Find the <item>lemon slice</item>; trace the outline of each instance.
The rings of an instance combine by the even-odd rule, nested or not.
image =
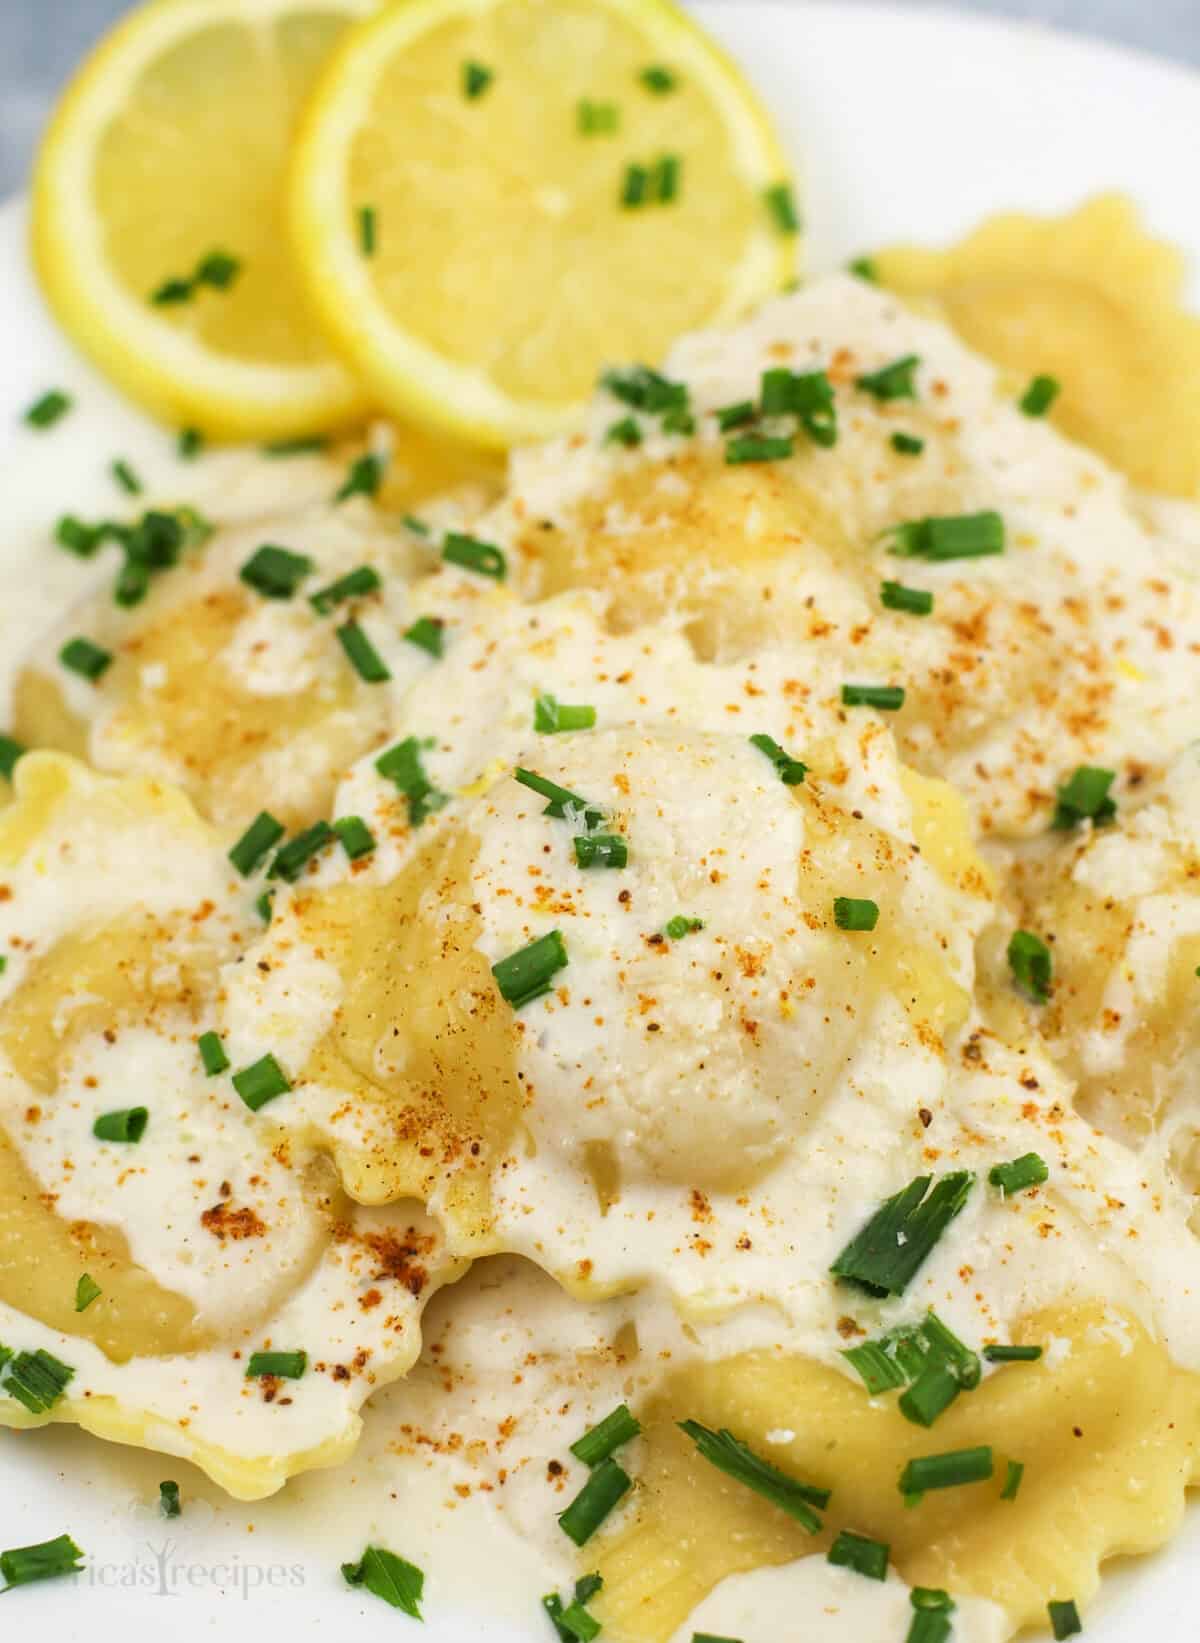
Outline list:
[[[332,340],[390,410],[492,446],[547,436],[571,425],[604,363],[657,361],[679,332],[731,319],[781,287],[793,273],[797,236],[788,216],[787,167],[764,110],[732,64],[691,20],[663,0],[409,0],[385,9],[346,37],[320,80],[298,136],[290,188],[293,241],[312,301]]]
[[[329,349],[311,316],[293,269],[286,234],[282,181],[297,112],[318,70],[347,24],[372,12],[377,0],[158,0],[137,10],[100,45],[65,93],[44,140],[35,173],[32,207],[33,252],[45,292],[66,331],[122,388],[163,417],[219,438],[268,438],[319,431],[349,420],[363,408],[362,391]],[[237,266],[222,282],[220,262],[196,283],[194,273],[213,252],[230,256]],[[156,303],[152,297],[172,279],[192,287],[183,299]]]

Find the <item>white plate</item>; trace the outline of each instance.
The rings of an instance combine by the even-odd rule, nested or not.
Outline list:
[[[841,4],[731,2],[694,8],[743,65],[772,108],[806,175],[810,265],[817,272],[892,238],[938,241],[956,236],[985,214],[1007,207],[1060,210],[1101,189],[1121,188],[1139,200],[1153,229],[1200,255],[1193,162],[1200,151],[1200,78],[1156,60],[1029,27],[970,19],[951,13]],[[211,1638],[218,1624],[234,1643],[270,1637],[309,1639],[334,1628],[356,1640],[423,1638],[425,1643],[550,1643],[530,1585],[527,1626],[485,1622],[486,1578],[478,1564],[428,1586],[424,1632],[376,1602],[361,1603],[345,1591],[337,1573],[347,1509],[317,1474],[253,1509],[193,1508],[180,1523],[165,1526],[136,1502],[152,1500],[165,1473],[193,1487],[189,1469],[53,1428],[25,1436],[0,1432],[0,1548],[70,1531],[92,1555],[100,1573],[11,1595],[3,1620],[63,1643],[149,1638],[169,1627],[172,1643]],[[0,607],[22,598],[21,567],[33,552],[52,554],[46,527],[60,511],[113,503],[99,452],[125,454],[151,476],[168,462],[164,434],[127,410],[69,351],[40,306],[27,268],[21,207],[0,211],[0,287],[4,365],[0,389]],[[1087,1623],[1089,1643],[1153,1636],[1157,1643],[1192,1643],[1200,1594],[1200,1514],[1192,1514],[1170,1551],[1117,1569]],[[31,465],[31,441],[15,427],[20,410],[51,384],[75,390],[80,409],[54,436],[52,465]],[[428,1526],[409,1521],[398,1506],[377,1532],[415,1558]],[[456,1588],[482,1587],[483,1602],[456,1611]],[[324,1535],[312,1525],[324,1500],[340,1515]]]

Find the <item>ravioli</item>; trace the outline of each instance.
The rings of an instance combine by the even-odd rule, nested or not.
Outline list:
[[[241,1096],[225,1068],[210,1074],[197,1043],[218,1019],[223,967],[240,964],[261,923],[248,888],[182,794],[151,781],[103,778],[58,755],[36,753],[17,766],[15,801],[0,822],[0,938],[7,961],[0,982],[0,1343],[0,1420],[18,1426],[67,1419],[99,1434],[190,1458],[242,1499],[271,1493],[294,1471],[332,1463],[352,1449],[360,1427],[358,1409],[375,1387],[405,1372],[418,1353],[420,1312],[428,1296],[457,1272],[437,1228],[411,1203],[373,1212],[350,1204],[323,1160],[298,1148]],[[23,1354],[46,1352],[72,1372],[62,1396],[21,1398],[15,1390]],[[304,1352],[306,1369],[296,1381],[247,1374],[253,1352]],[[131,1134],[110,1122],[140,1110]]]

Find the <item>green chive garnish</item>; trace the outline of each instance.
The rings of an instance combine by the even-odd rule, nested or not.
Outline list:
[[[861,256],[850,261],[847,267],[848,272],[865,282],[875,284],[879,282],[878,266],[870,256]]]
[[[855,380],[857,388],[884,402],[901,399],[915,400],[917,396],[914,381],[914,374],[920,363],[919,355],[907,355],[874,372],[862,375]]]
[[[536,698],[534,712],[534,728],[538,733],[551,734],[594,728],[596,721],[596,711],[593,706],[582,704],[575,705],[559,703],[554,696],[544,692]]]
[[[719,408],[715,412],[720,431],[725,432],[753,421],[756,415],[756,408],[753,401],[745,400]]]
[[[138,495],[142,493],[143,487],[139,478],[128,462],[122,459],[116,459],[111,465],[110,470],[115,481],[122,490],[131,495]]]
[[[373,498],[378,492],[384,476],[385,464],[381,457],[373,453],[366,453],[353,462],[341,487],[336,491],[333,499],[335,503],[341,503],[357,495]]]
[[[1039,1005],[1048,1001],[1051,991],[1053,964],[1051,951],[1039,937],[1025,930],[1017,930],[1011,938],[1007,950],[1008,962],[1015,982],[1020,990]]]
[[[269,1102],[291,1090],[291,1085],[273,1055],[267,1053],[261,1059],[233,1075],[232,1082],[240,1097],[249,1109],[256,1112]]]
[[[59,662],[66,668],[93,682],[97,682],[114,660],[112,654],[83,637],[76,637],[64,644],[59,653]]]
[[[785,182],[780,182],[767,189],[764,194],[765,203],[775,225],[781,233],[790,236],[798,235],[800,228],[800,223],[791,186]]]
[[[1061,384],[1052,376],[1039,374],[1033,378],[1018,403],[1021,411],[1027,416],[1036,418],[1044,416],[1050,409],[1060,392]]]
[[[649,170],[640,164],[632,163],[626,167],[619,196],[619,204],[626,209],[636,209],[646,202],[650,180]]]
[[[1053,1636],[1057,1643],[1071,1636],[1082,1633],[1083,1629],[1075,1601],[1070,1599],[1050,1601],[1047,1606]]]
[[[830,1491],[802,1483],[763,1460],[727,1429],[714,1432],[697,1422],[688,1420],[676,1424],[693,1440],[703,1457],[720,1470],[765,1498],[796,1520],[810,1533],[818,1533],[821,1527],[821,1519],[813,1509],[824,1510],[830,1498]]]
[[[1115,771],[1098,767],[1078,766],[1066,784],[1056,789],[1057,804],[1051,825],[1056,830],[1067,830],[1088,819],[1097,827],[1113,821],[1116,814],[1116,804],[1109,791],[1115,778]]]
[[[869,932],[874,930],[878,922],[879,908],[873,900],[837,896],[834,900],[834,918],[837,928],[849,931]]]
[[[628,844],[622,836],[613,834],[590,833],[575,836],[573,843],[576,862],[581,869],[597,867],[616,869],[624,868],[628,863]]]
[[[182,460],[189,461],[194,460],[202,453],[205,441],[202,432],[194,427],[186,427],[179,431],[176,441],[176,449],[178,457]]]
[[[289,883],[296,881],[310,860],[334,840],[335,835],[331,826],[322,819],[289,841],[277,852],[268,874],[268,878],[280,878]]]
[[[604,1460],[593,1470],[580,1492],[558,1519],[561,1530],[578,1546],[585,1544],[609,1515],[631,1487],[631,1479],[612,1458]]]
[[[179,1517],[182,1513],[179,1484],[172,1480],[165,1480],[159,1483],[159,1508],[161,1516],[168,1519]]]
[[[410,737],[388,750],[375,761],[375,771],[395,786],[407,798],[410,827],[418,828],[431,813],[442,808],[448,801],[448,796],[435,789],[424,771],[421,759],[422,745],[433,746],[432,742],[423,744],[415,737]]]
[[[903,705],[905,698],[905,689],[901,686],[877,686],[862,684],[844,684],[841,689],[841,700],[844,706],[870,706],[882,711],[898,711]]]
[[[916,1586],[910,1591],[910,1604],[913,1609],[922,1612],[936,1612],[953,1613],[957,1606],[946,1590]]]
[[[1045,1182],[1049,1176],[1049,1167],[1038,1154],[1030,1152],[1012,1161],[999,1163],[990,1169],[988,1179],[990,1184],[1000,1189],[1008,1197]]]
[[[675,74],[663,65],[651,65],[641,70],[638,75],[638,79],[647,90],[657,95],[664,95],[675,90],[678,82]]]
[[[651,189],[653,197],[661,204],[669,204],[677,198],[680,188],[680,177],[682,162],[678,155],[664,154],[658,158],[653,168],[651,180]]]
[[[900,1492],[907,1496],[919,1495],[931,1490],[959,1486],[988,1479],[993,1475],[994,1465],[992,1448],[987,1445],[911,1459],[903,1469],[899,1482]]]
[[[300,455],[315,454],[325,451],[328,441],[324,435],[291,437],[268,443],[261,448],[264,456],[275,459],[284,459]]]
[[[1016,1499],[1022,1481],[1024,1470],[1024,1463],[1010,1460],[1007,1464],[1005,1481],[1000,1498],[1006,1501],[1011,1501]]]
[[[274,1377],[292,1379],[302,1378],[307,1369],[307,1353],[303,1350],[290,1351],[265,1351],[253,1353],[249,1358],[246,1371],[246,1378]]]
[[[90,1275],[85,1273],[79,1278],[76,1288],[74,1307],[76,1313],[83,1313],[102,1293],[101,1287],[92,1279]]]
[[[276,892],[274,888],[270,888],[262,893],[255,901],[255,909],[266,924],[270,924],[272,918],[273,902]]]
[[[64,1534],[50,1541],[0,1552],[0,1571],[6,1583],[4,1590],[80,1571],[80,1561],[84,1554],[69,1535]]]
[[[812,441],[830,448],[837,441],[837,416],[834,389],[825,371],[796,373],[782,366],[763,371],[760,383],[760,409],[764,416],[795,415]]]
[[[448,533],[443,541],[442,557],[444,561],[502,582],[507,575],[507,564],[505,556],[499,547],[460,533]]]
[[[830,1564],[850,1568],[864,1577],[880,1581],[886,1581],[890,1549],[888,1545],[844,1529],[837,1536],[828,1553],[827,1560]]]
[[[594,1467],[610,1456],[619,1448],[639,1435],[642,1428],[625,1403],[621,1404],[595,1426],[588,1429],[570,1448],[570,1452],[589,1467]]]
[[[151,293],[150,300],[156,306],[168,306],[190,301],[194,291],[194,281],[173,275],[167,278]]]
[[[890,551],[900,556],[918,558],[939,562],[1001,554],[1005,549],[1005,528],[1003,518],[993,510],[959,516],[932,516],[898,525],[889,533]]]
[[[756,435],[743,435],[730,440],[725,447],[725,460],[728,465],[774,461],[790,458],[794,453],[794,443],[792,437],[775,437]]]
[[[563,1643],[590,1643],[599,1636],[602,1629],[601,1625],[578,1598],[565,1607],[557,1594],[549,1594],[542,1599],[543,1606]]]
[[[911,588],[894,581],[884,580],[881,584],[880,603],[886,608],[920,616],[930,615],[934,607],[934,594],[928,590]]]
[[[1042,1357],[1044,1349],[1039,1345],[996,1344],[983,1347],[983,1356],[990,1363],[1023,1362],[1036,1362]]]
[[[27,750],[22,744],[12,737],[6,734],[0,733],[0,776],[11,782],[16,764]]]
[[[7,1360],[0,1371],[0,1392],[19,1401],[28,1411],[36,1415],[48,1412],[58,1403],[76,1372],[42,1348],[32,1352],[22,1351]]]
[[[59,390],[51,390],[38,399],[24,414],[24,420],[29,427],[43,431],[52,427],[72,409],[73,402],[70,396]]]
[[[794,786],[804,782],[808,767],[801,761],[789,754],[772,737],[765,733],[757,733],[749,737],[751,744],[765,754],[775,767],[780,779],[785,785]]]
[[[309,603],[318,614],[327,615],[340,604],[351,598],[364,597],[378,590],[382,584],[378,573],[370,565],[362,565],[309,596]]]
[[[492,82],[494,74],[491,69],[473,60],[466,60],[462,66],[462,85],[463,93],[467,100],[475,100],[482,96]]]
[[[424,1575],[420,1568],[382,1547],[368,1546],[359,1562],[341,1564],[341,1574],[351,1587],[362,1587],[391,1606],[418,1620],[422,1619],[420,1608],[423,1593]]]
[[[425,616],[417,619],[404,633],[402,637],[408,642],[421,649],[435,659],[441,659],[444,653],[445,622],[442,618]]]
[[[136,1144],[142,1139],[148,1124],[149,1114],[147,1108],[140,1106],[128,1109],[115,1110],[97,1117],[93,1125],[93,1135],[102,1141]]]
[[[628,449],[634,448],[640,445],[643,437],[640,426],[634,416],[628,415],[609,425],[605,432],[604,443],[619,444]]]
[[[378,238],[377,212],[374,206],[364,205],[358,210],[358,224],[360,248],[364,257],[369,258],[374,256],[377,248]]]
[[[285,827],[268,812],[262,811],[255,819],[229,852],[229,859],[242,877],[248,877],[254,872],[268,852],[282,839],[286,831]]]
[[[676,941],[691,933],[698,932],[704,928],[704,922],[697,918],[688,917],[683,915],[675,915],[667,923],[664,928],[665,935],[670,939]]]
[[[55,541],[62,547],[80,558],[92,558],[109,533],[111,528],[107,522],[99,525],[89,525],[72,515],[62,515],[55,525]]]
[[[899,1408],[904,1417],[915,1424],[928,1428],[932,1425],[957,1397],[962,1389],[962,1383],[950,1368],[943,1364],[930,1364],[900,1397]]]
[[[925,446],[925,442],[923,438],[901,431],[897,431],[891,434],[890,441],[891,447],[896,453],[907,456],[917,456],[923,453]]]
[[[208,285],[215,289],[224,290],[229,288],[240,274],[242,266],[240,260],[223,250],[214,250],[201,259],[196,269],[194,277],[196,283]]]
[[[902,1294],[954,1218],[964,1206],[976,1177],[969,1171],[955,1171],[937,1178],[922,1176],[885,1201],[836,1258],[830,1269],[833,1275],[878,1296]]]
[[[240,580],[265,597],[275,599],[289,599],[293,597],[301,583],[314,569],[313,561],[306,556],[273,544],[265,544],[259,547],[239,571]]]
[[[663,415],[672,411],[682,411],[688,407],[689,393],[686,384],[672,381],[653,369],[643,365],[636,365],[623,370],[610,370],[601,377],[601,385],[616,398],[633,409],[653,415]]]
[[[872,1396],[916,1383],[932,1367],[949,1369],[963,1389],[972,1389],[979,1384],[982,1372],[979,1358],[931,1311],[920,1324],[898,1326],[877,1339],[843,1351],[842,1356],[854,1367]]]
[[[388,682],[392,675],[363,628],[355,620],[351,619],[336,629],[336,635],[350,663],[358,675],[365,683],[372,684]]]
[[[353,815],[333,821],[333,831],[341,842],[348,858],[352,861],[358,860],[372,853],[377,848],[377,842],[361,817]]]
[[[493,965],[492,972],[502,996],[516,1011],[551,991],[550,977],[568,964],[567,950],[560,931],[554,930]]]
[[[617,104],[593,102],[585,98],[577,103],[577,126],[580,134],[587,136],[613,134],[619,127],[619,110]]]
[[[565,819],[571,811],[581,816],[588,831],[592,831],[603,817],[599,809],[589,806],[588,802],[579,795],[527,769],[518,766],[514,771],[514,777],[517,782],[551,801],[543,813],[558,819]]]
[[[206,1031],[197,1039],[197,1046],[205,1072],[209,1076],[215,1076],[228,1070],[230,1063],[218,1034],[214,1031]]]

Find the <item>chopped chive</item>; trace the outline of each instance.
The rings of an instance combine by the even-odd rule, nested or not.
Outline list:
[[[335,835],[331,826],[322,819],[303,831],[280,848],[273,861],[268,874],[268,878],[280,878],[289,883],[296,881],[310,860],[334,840]]]
[[[856,380],[856,387],[883,402],[901,399],[917,399],[914,374],[920,363],[919,355],[908,355],[894,361],[876,372],[860,375]]]
[[[899,1482],[899,1491],[906,1496],[919,1495],[930,1490],[959,1486],[988,1479],[994,1474],[993,1450],[989,1445],[910,1459],[903,1470]]]
[[[615,1508],[631,1486],[631,1480],[615,1460],[608,1458],[595,1467],[579,1493],[557,1520],[562,1530],[578,1547],[585,1544]]]
[[[677,88],[678,81],[674,72],[662,65],[651,65],[641,70],[638,75],[639,82],[652,94],[663,95],[672,92]]]
[[[494,71],[474,60],[466,60],[462,65],[462,91],[467,100],[476,100],[483,95],[493,81]]]
[[[854,276],[868,283],[877,284],[879,280],[878,266],[870,256],[860,256],[850,261],[847,265],[848,272]]]
[[[575,1582],[574,1593],[574,1601],[581,1603],[586,1603],[602,1589],[604,1584],[603,1578],[597,1571],[581,1577]]]
[[[75,1295],[74,1309],[76,1313],[83,1313],[102,1293],[101,1287],[91,1278],[90,1274],[85,1273],[78,1279]]]
[[[16,764],[27,750],[23,745],[14,738],[4,733],[0,733],[0,776],[11,782]]]
[[[0,954],[0,976],[5,973],[7,966],[7,956]]]
[[[890,1549],[887,1544],[868,1538],[847,1530],[841,1530],[835,1539],[827,1555],[827,1560],[830,1564],[850,1568],[864,1577],[880,1581],[886,1581]]]
[[[111,533],[112,527],[106,522],[95,526],[87,524],[72,515],[62,515],[55,525],[55,541],[63,548],[81,558],[91,558]]]
[[[1060,392],[1061,386],[1057,379],[1052,376],[1039,374],[1034,376],[1018,403],[1021,411],[1027,416],[1034,418],[1042,417],[1049,411]]]
[[[66,1365],[43,1348],[32,1352],[22,1351],[5,1361],[0,1372],[0,1391],[20,1402],[31,1414],[45,1414],[59,1402],[75,1373],[73,1367]]]
[[[618,1406],[596,1425],[588,1429],[569,1449],[572,1454],[589,1467],[594,1467],[610,1456],[619,1448],[639,1435],[642,1428],[625,1403]]]
[[[119,572],[114,589],[114,601],[123,608],[132,608],[144,599],[149,589],[151,574],[150,567],[139,560],[129,559]]]
[[[756,408],[753,401],[745,400],[716,409],[714,413],[717,419],[719,430],[725,432],[753,421],[756,415]]]
[[[656,415],[687,408],[690,393],[686,384],[673,381],[647,366],[636,365],[624,370],[610,370],[601,377],[601,385],[616,398],[633,409]]]
[[[983,1347],[983,1356],[990,1363],[1021,1362],[1037,1362],[1043,1355],[1044,1348],[1039,1345],[996,1344]]]
[[[942,1589],[917,1586],[912,1588],[910,1595],[910,1604],[913,1609],[920,1612],[934,1612],[953,1613],[957,1606],[946,1590]]]
[[[253,1353],[249,1358],[246,1371],[246,1378],[274,1377],[292,1379],[302,1379],[307,1367],[307,1353],[303,1350],[289,1351],[265,1351]]]
[[[932,1610],[915,1611],[904,1643],[949,1643],[953,1628],[949,1613]]]
[[[441,659],[444,653],[445,621],[438,617],[423,616],[417,619],[402,635],[404,640],[422,650],[435,659]]]
[[[934,594],[928,590],[911,588],[895,581],[882,580],[880,594],[881,604],[886,608],[920,616],[930,615],[934,607]]]
[[[890,551],[900,556],[920,558],[936,562],[1001,554],[1005,549],[1005,525],[1000,514],[990,510],[971,515],[953,516],[932,516],[898,525],[890,533]]]
[[[292,1086],[273,1055],[268,1053],[258,1061],[232,1075],[232,1082],[238,1094],[249,1109],[256,1112],[269,1102],[290,1091]]]
[[[925,442],[923,438],[901,431],[895,431],[890,438],[890,443],[893,450],[899,454],[907,456],[917,456],[923,453],[925,446]]]
[[[263,892],[255,901],[255,909],[266,924],[270,924],[272,917],[275,889],[271,888]]]
[[[694,1632],[690,1643],[742,1643],[742,1640],[705,1632],[706,1633]]]
[[[965,1203],[976,1178],[970,1171],[953,1171],[938,1178],[919,1176],[898,1193],[887,1199],[838,1255],[830,1269],[833,1275],[877,1295],[901,1295]]]
[[[898,1400],[901,1413],[912,1423],[929,1428],[957,1397],[963,1386],[957,1375],[946,1364],[934,1363],[929,1365]]]
[[[128,1109],[115,1110],[98,1116],[93,1123],[93,1135],[100,1140],[133,1144],[140,1142],[148,1125],[149,1114],[147,1107],[139,1106]]]
[[[200,1035],[197,1041],[197,1046],[205,1072],[210,1077],[225,1072],[231,1065],[219,1035],[211,1030]]]
[[[619,123],[619,109],[616,104],[593,102],[583,97],[577,104],[577,127],[581,135],[608,135],[617,131]]]
[[[882,711],[897,711],[903,706],[905,698],[905,689],[901,686],[877,686],[861,684],[843,684],[841,691],[841,700],[844,706],[870,706]]]
[[[602,818],[602,813],[577,794],[527,769],[518,766],[514,771],[514,777],[517,782],[551,801],[543,814],[560,819],[568,818],[571,813],[578,813],[582,818],[588,831],[592,831]]]
[[[262,544],[238,571],[240,580],[265,597],[275,599],[289,599],[294,596],[300,584],[314,569],[313,561],[306,556],[273,544]]]
[[[194,460],[202,453],[205,441],[202,432],[194,427],[185,427],[179,431],[176,441],[176,449],[178,457],[182,460],[189,461]]]
[[[562,1610],[556,1622],[564,1635],[575,1643],[591,1643],[602,1631],[601,1623],[594,1618],[582,1603],[577,1600]]]
[[[59,653],[59,662],[66,668],[94,683],[107,671],[114,658],[112,654],[83,637],[76,637],[64,644]]]
[[[318,614],[327,615],[340,604],[351,598],[364,597],[378,590],[382,584],[378,573],[369,565],[362,565],[309,596],[309,603]]]
[[[1024,1463],[1010,1460],[1007,1464],[1005,1481],[1000,1498],[1006,1501],[1015,1500],[1019,1491],[1023,1477],[1024,1469]]]
[[[888,1346],[889,1337],[885,1336],[881,1340],[864,1342],[852,1348],[843,1350],[841,1354],[859,1374],[869,1394],[873,1397],[908,1384],[909,1377],[894,1356],[889,1355]]]
[[[988,1183],[998,1188],[1006,1195],[1013,1195],[1045,1182],[1049,1176],[1049,1167],[1039,1154],[1031,1152],[1010,1161],[994,1165],[989,1172]]]
[[[1091,820],[1096,827],[1112,821],[1116,814],[1116,804],[1109,791],[1115,778],[1115,772],[1101,767],[1078,766],[1067,782],[1056,789],[1056,808],[1051,825],[1053,829],[1064,830],[1072,828],[1084,820]]]
[[[661,428],[664,433],[688,436],[694,434],[696,426],[694,414],[685,408],[676,408],[664,412],[661,421]]]
[[[821,1527],[821,1519],[813,1509],[824,1510],[830,1498],[830,1491],[806,1484],[784,1473],[758,1456],[727,1429],[714,1432],[697,1422],[689,1420],[676,1423],[693,1440],[702,1456],[721,1471],[758,1493],[792,1517],[810,1533],[818,1533]]]
[[[377,212],[374,206],[364,205],[358,209],[358,224],[360,249],[365,258],[370,258],[374,256],[377,248],[378,236]]]
[[[404,514],[402,518],[402,524],[411,532],[422,537],[430,536],[430,526],[413,514]]]
[[[58,422],[72,409],[73,401],[69,395],[60,390],[51,390],[40,397],[24,414],[24,420],[29,427],[42,431],[48,430]]]
[[[787,786],[796,786],[804,782],[808,767],[801,761],[793,757],[766,733],[756,733],[749,738],[751,744],[766,755],[775,767],[781,781]]]
[[[649,170],[640,164],[632,163],[626,167],[619,197],[619,204],[626,209],[634,209],[643,205],[646,201],[650,180]]]
[[[605,432],[604,443],[619,444],[627,448],[634,448],[640,445],[643,437],[640,426],[634,416],[628,415],[609,424]]]
[[[356,620],[352,619],[336,628],[336,635],[349,661],[357,674],[365,683],[374,684],[389,681],[392,676],[365,631]]]
[[[676,199],[679,192],[682,161],[677,154],[664,154],[659,157],[654,166],[651,179],[652,196],[661,204],[668,204]]]
[[[1034,1003],[1046,1003],[1050,998],[1053,970],[1053,961],[1050,949],[1037,935],[1024,930],[1016,930],[1010,940],[1007,950],[1007,958],[1015,983]]]
[[[447,534],[443,542],[442,557],[444,561],[502,582],[507,575],[507,564],[505,556],[501,549],[493,544],[481,541],[465,534],[452,532]]]
[[[961,1387],[971,1389],[979,1384],[981,1373],[979,1357],[959,1339],[932,1311],[919,1325],[899,1325],[877,1339],[843,1351],[842,1355],[858,1373],[871,1396],[917,1383],[930,1368],[941,1367],[951,1372]]]
[[[667,923],[664,928],[665,935],[673,941],[677,941],[689,934],[700,931],[704,928],[704,921],[699,919],[682,915],[675,915]]]
[[[769,213],[777,229],[784,235],[793,236],[800,232],[800,220],[796,209],[793,192],[789,182],[780,182],[768,188],[763,195]]]
[[[333,831],[341,842],[347,857],[352,861],[358,860],[374,852],[378,843],[360,816],[352,815],[333,821]]]
[[[110,471],[114,479],[121,489],[130,495],[140,495],[144,489],[138,476],[129,463],[122,459],[118,459],[111,462]]]
[[[249,877],[260,864],[265,856],[284,837],[285,827],[268,812],[262,811],[228,853],[230,861],[243,877]]]
[[[628,865],[628,843],[621,835],[594,833],[576,835],[573,841],[576,863],[582,869],[597,867],[613,869],[622,869]]]
[[[314,435],[310,436],[297,436],[267,443],[261,449],[264,456],[274,459],[283,459],[301,455],[320,453],[326,449],[328,442],[325,436]]]
[[[568,964],[567,949],[560,931],[554,930],[532,942],[492,966],[492,972],[502,996],[516,1011],[551,991],[550,977]]]
[[[725,447],[725,460],[728,465],[774,461],[790,458],[794,452],[793,438],[781,436],[743,435],[730,440]]]
[[[0,1552],[0,1571],[6,1583],[5,1590],[47,1579],[78,1572],[82,1566],[79,1561],[84,1554],[69,1535],[64,1534],[50,1541]]]
[[[1059,1643],[1071,1636],[1082,1633],[1083,1629],[1075,1601],[1069,1599],[1060,1601],[1054,1600],[1050,1601],[1047,1606],[1049,1619],[1054,1639]]]
[[[159,1508],[161,1516],[168,1519],[179,1517],[182,1513],[179,1484],[172,1480],[165,1480],[159,1483]]]
[[[213,250],[200,260],[196,268],[194,278],[195,282],[220,290],[228,289],[240,274],[242,267],[240,260],[224,250]]]
[[[378,493],[384,476],[385,464],[381,456],[368,452],[358,458],[351,464],[344,482],[334,495],[334,503],[341,503],[357,495],[373,498]]]
[[[160,306],[175,305],[190,301],[194,292],[194,280],[173,275],[164,280],[152,292],[149,299],[153,305]]]
[[[348,1585],[365,1589],[391,1606],[418,1620],[422,1619],[420,1608],[424,1583],[423,1571],[405,1559],[381,1547],[368,1546],[359,1562],[341,1564],[341,1572]]]
[[[534,712],[534,728],[538,733],[551,734],[594,728],[596,721],[595,707],[585,704],[572,705],[559,703],[553,695],[544,692],[536,698]]]
[[[422,743],[415,737],[410,737],[389,749],[374,762],[378,774],[395,785],[407,800],[409,824],[414,829],[422,825],[431,813],[440,809],[448,802],[448,796],[438,791],[429,780],[423,768],[421,757]]]
[[[835,925],[840,929],[849,931],[866,932],[873,931],[876,927],[879,915],[879,906],[873,900],[845,897],[836,897],[833,904]]]
[[[833,386],[824,370],[796,373],[784,367],[775,367],[762,372],[760,383],[760,408],[764,416],[796,415],[811,440],[828,448],[837,442],[836,402]]]

